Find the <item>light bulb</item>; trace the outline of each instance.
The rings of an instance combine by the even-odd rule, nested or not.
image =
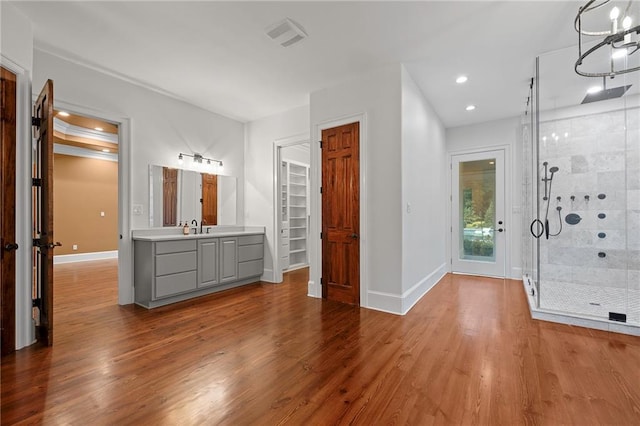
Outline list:
[[[619,49],[614,49],[612,55],[610,56],[614,59],[618,59],[623,58],[627,55],[627,50],[626,48],[623,48]],[[628,36],[625,36],[625,40],[626,38]]]
[[[179,164],[182,165],[184,161],[183,162],[183,158],[182,154],[179,154],[178,161]]]
[[[476,106],[474,105],[469,105],[465,108],[467,112],[468,111],[472,111],[476,109]]]
[[[618,7],[614,7],[610,12],[610,14],[609,15],[611,20],[615,20],[619,17],[620,11]]]
[[[587,91],[588,94],[594,94],[599,92],[602,91],[602,87],[600,86],[593,86],[587,89]]]
[[[631,26],[632,22],[632,18],[630,16],[626,16],[622,21],[622,26],[624,30],[627,30],[632,27]]]
[[[456,83],[460,84],[465,83],[468,79],[468,77],[464,75],[460,75],[456,80]]]

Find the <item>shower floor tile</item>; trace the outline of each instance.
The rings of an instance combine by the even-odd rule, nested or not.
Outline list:
[[[640,290],[610,287],[598,287],[591,285],[584,285],[566,282],[545,280],[540,283],[540,308],[568,313],[608,319],[609,312],[623,313],[627,315],[627,323],[634,324],[640,324]]]

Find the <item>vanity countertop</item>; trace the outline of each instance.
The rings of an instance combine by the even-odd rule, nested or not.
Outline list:
[[[188,239],[199,239],[237,236],[263,234],[265,233],[265,227],[249,226],[213,226],[209,227],[204,227],[202,234],[192,234],[186,235],[182,234],[182,228],[175,227],[169,228],[155,228],[135,230],[132,231],[132,239],[135,241],[164,241]],[[209,233],[205,232],[209,228]]]

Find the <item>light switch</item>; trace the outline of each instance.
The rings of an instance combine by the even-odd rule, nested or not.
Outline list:
[[[411,213],[411,204],[409,203],[407,203],[406,207],[406,211],[407,213]]]
[[[105,212],[103,211],[101,211],[100,214],[101,217],[104,217],[105,216]]]

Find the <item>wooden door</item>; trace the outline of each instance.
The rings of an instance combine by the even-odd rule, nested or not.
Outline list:
[[[34,106],[33,120],[34,136],[37,142],[33,157],[33,252],[34,265],[33,288],[34,305],[37,309],[36,322],[38,340],[48,346],[53,344],[53,249],[57,246],[61,246],[59,242],[54,243],[53,226],[53,81],[47,80]]]
[[[15,252],[18,248],[15,239],[15,211],[16,157],[16,75],[1,67],[0,82],[0,165],[0,201],[2,205],[0,212],[0,326],[1,354],[4,355],[15,351]]]
[[[213,174],[208,174],[202,173],[202,220],[205,225],[217,225],[217,175]]]
[[[163,226],[177,226],[177,182],[178,170],[173,168],[163,167]]]
[[[323,298],[351,304],[359,305],[360,300],[359,225],[359,123],[352,123],[322,131],[322,285]]]

